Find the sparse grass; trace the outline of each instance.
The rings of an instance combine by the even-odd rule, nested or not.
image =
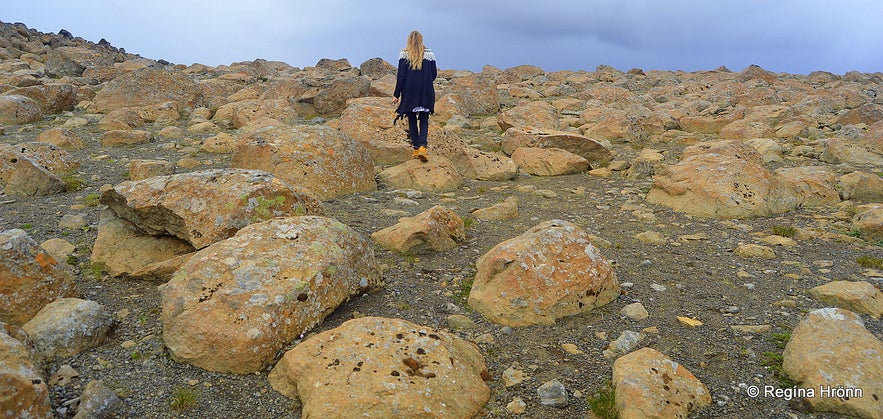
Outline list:
[[[846,235],[850,237],[861,238],[862,236],[861,232],[857,230],[850,230]]]
[[[397,309],[400,311],[405,311],[409,309],[410,308],[410,304],[406,302],[401,302],[397,304]]]
[[[463,306],[467,306],[468,297],[471,291],[474,279],[472,276],[467,279],[465,278],[460,280],[458,284],[459,291],[456,296],[457,301],[461,303]]]
[[[137,360],[139,360],[143,358],[143,355],[137,350],[130,353],[130,359],[134,361]]]
[[[406,262],[412,265],[418,262],[419,262],[419,257],[413,252],[409,251],[402,254]]]
[[[586,401],[591,411],[598,417],[602,419],[616,419],[618,416],[618,412],[615,401],[615,388],[610,381],[606,381],[602,387],[594,394],[590,396],[587,396]]]
[[[171,408],[176,411],[183,411],[191,409],[197,405],[198,401],[199,392],[190,386],[179,386],[174,389],[170,405]]]
[[[86,182],[80,178],[78,174],[74,173],[67,173],[62,176],[62,180],[65,185],[65,191],[77,191],[82,189],[86,186]]]
[[[84,197],[84,203],[86,206],[91,207],[97,206],[100,202],[100,194],[94,193],[90,194],[89,194]]]
[[[105,273],[106,268],[103,264],[99,263],[92,263],[90,266],[90,270],[93,276],[96,280],[101,280],[103,277]]]
[[[469,229],[474,225],[475,225],[476,221],[474,218],[470,217],[463,217],[462,220],[464,224],[464,229],[468,230]]]
[[[783,357],[782,352],[792,336],[789,330],[784,332],[772,334],[769,340],[776,345],[779,350],[778,352],[762,352],[763,361],[760,363],[769,368],[778,381],[782,388],[792,387],[797,384],[789,378],[783,369]]]
[[[856,261],[860,266],[864,268],[883,269],[883,258],[866,255],[861,256],[857,257]]]
[[[783,237],[792,238],[796,235],[797,231],[795,227],[790,226],[786,226],[774,225],[772,228],[772,234]]]
[[[69,255],[66,260],[67,264],[73,266],[75,266],[79,264],[79,259],[77,256],[73,255]]]
[[[22,226],[22,228],[26,230],[28,229],[32,229],[34,226],[30,223],[24,223]]]

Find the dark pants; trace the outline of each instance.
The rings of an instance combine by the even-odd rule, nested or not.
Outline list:
[[[429,117],[429,112],[408,112],[407,116],[409,124],[409,134],[412,145],[414,149],[427,146],[428,123]],[[419,130],[418,127],[418,121],[419,123]]]

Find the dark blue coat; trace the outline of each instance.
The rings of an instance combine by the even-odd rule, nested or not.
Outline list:
[[[395,113],[401,115],[410,112],[417,107],[424,107],[434,114],[435,94],[433,83],[438,74],[434,55],[431,50],[425,49],[421,70],[412,70],[407,55],[404,50],[401,52],[398,64],[397,80],[393,97],[400,98],[400,103]]]

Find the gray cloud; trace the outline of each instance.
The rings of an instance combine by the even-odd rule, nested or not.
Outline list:
[[[314,65],[320,58],[347,58],[355,65],[375,56],[394,62],[409,30],[420,29],[438,56],[440,67],[478,71],[486,64],[504,68],[522,64],[534,64],[549,71],[591,69],[603,64],[625,69],[634,68],[696,71],[724,66],[738,71],[754,63],[770,70],[805,74],[817,69],[841,73],[851,70],[883,71],[883,31],[877,21],[883,14],[883,3],[876,0],[848,0],[843,2],[786,0],[773,2],[762,0],[729,1],[683,0],[668,2],[646,0],[484,1],[451,0],[443,2],[333,0],[329,1],[219,0],[210,3],[191,0],[156,0],[149,3],[124,2],[111,8],[103,1],[34,0],[5,5],[0,20],[21,22],[48,33],[64,28],[79,36],[95,41],[102,38],[143,56],[188,64],[194,62],[216,65],[260,58],[284,61],[296,66]]]

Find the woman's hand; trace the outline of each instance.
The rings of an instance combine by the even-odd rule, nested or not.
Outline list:
[[[393,104],[397,104],[399,102],[399,98],[395,97],[394,97],[392,101]]]

